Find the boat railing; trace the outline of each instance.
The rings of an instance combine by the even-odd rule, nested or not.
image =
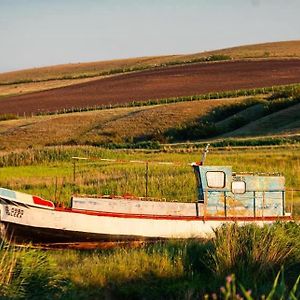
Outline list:
[[[249,191],[244,194],[238,194],[238,196],[231,192],[226,191],[222,192],[211,190],[206,190],[204,194],[203,211],[203,216],[211,215],[214,207],[216,208],[215,213],[217,215],[223,215],[224,217],[241,214],[241,209],[243,209],[243,215],[251,217],[258,217],[258,213],[260,217],[266,216],[271,213],[272,215],[272,209],[275,216],[279,209],[275,206],[272,207],[272,202],[279,203],[282,209],[280,215],[285,216],[293,215],[295,208],[299,210],[300,206],[300,189],[286,189],[284,190],[258,191]],[[220,204],[224,204],[222,208],[220,208]]]

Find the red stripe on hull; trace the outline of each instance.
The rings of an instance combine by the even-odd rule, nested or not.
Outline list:
[[[160,220],[158,219],[167,220],[174,220],[197,221],[254,221],[275,221],[279,220],[286,221],[293,221],[292,217],[288,216],[279,216],[251,217],[241,217],[243,216],[235,217],[231,217],[233,216],[228,217],[208,216],[180,216],[158,215],[153,215],[131,214],[121,213],[105,212],[101,212],[84,210],[61,208],[56,207],[55,210],[57,211],[82,214],[96,216],[110,217],[123,218],[149,219]]]

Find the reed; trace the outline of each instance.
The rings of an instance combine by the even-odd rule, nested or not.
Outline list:
[[[71,250],[57,251],[48,251],[12,248],[5,248],[5,252],[0,251],[1,271],[1,284],[0,297],[14,299],[85,299],[109,297],[115,299],[155,299],[159,298],[176,299],[240,299],[239,296],[248,299],[296,299],[300,294],[299,283],[299,270],[300,256],[299,237],[300,225],[292,224],[276,224],[270,227],[258,227],[250,225],[239,227],[233,224],[225,226],[217,230],[215,239],[207,241],[196,240],[163,242],[152,244],[140,245],[136,248],[118,248],[110,250],[78,251]]]
[[[50,299],[54,297],[63,289],[64,284],[60,275],[53,269],[53,264],[49,258],[45,253],[27,248],[21,249],[13,246],[9,246],[2,241],[0,247],[0,299]]]
[[[255,282],[266,280],[270,273],[274,274],[283,264],[287,270],[295,267],[295,260],[298,261],[300,259],[299,240],[295,232],[300,229],[299,225],[291,223],[283,224],[279,223],[272,226],[266,226],[259,228],[254,225],[249,225],[244,227],[240,227],[235,224],[230,224],[222,227],[216,231],[216,237],[213,241],[213,249],[211,252],[211,260],[213,272],[222,278],[229,273],[234,273],[241,279],[249,280]],[[251,278],[248,277],[251,273]]]
[[[288,298],[292,290],[295,297],[299,297],[299,286],[298,282],[300,259],[299,225],[291,223],[263,227],[227,225],[217,230],[215,238],[209,241],[173,241],[151,245],[145,245],[138,248],[126,248],[110,250],[86,251],[51,251],[45,252],[40,250],[9,248],[2,246],[0,250],[0,271],[1,297],[22,298],[38,299],[42,298],[85,299],[109,297],[117,299],[140,299],[177,298],[197,299],[215,294],[218,299],[237,299],[238,294],[246,299],[246,292],[251,289],[253,299],[259,299],[264,295],[270,299],[280,299],[281,287],[285,287],[284,297]],[[193,161],[199,161],[200,154],[184,150],[172,152],[155,151],[111,150],[88,147],[61,147],[56,148],[33,149],[22,152],[17,152],[1,157],[0,186],[40,195],[47,199],[67,204],[72,193],[109,193],[120,194],[127,192],[143,195],[145,191],[145,164],[130,164],[128,160],[141,160],[153,162],[166,161],[174,162],[176,166],[164,166],[153,163],[149,163],[149,195],[172,201],[176,200],[195,201],[195,186],[194,179],[189,163]],[[281,172],[286,176],[286,183],[289,188],[299,188],[300,156],[298,147],[292,147],[239,149],[231,148],[214,150],[207,156],[207,164],[216,165],[232,165],[236,171]],[[95,158],[87,161],[76,162],[75,184],[73,180],[73,165],[72,156],[82,156]],[[121,159],[122,163],[99,162],[96,158],[101,158]],[[235,273],[235,279],[225,283],[224,289],[220,290],[220,286],[224,284],[224,278]],[[299,205],[300,195],[294,192],[294,204]],[[283,265],[284,269],[274,287],[274,280]]]

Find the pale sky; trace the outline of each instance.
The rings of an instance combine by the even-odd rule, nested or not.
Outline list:
[[[56,64],[94,61],[141,56],[192,53],[246,44],[275,41],[300,39],[300,0],[163,0],[21,0],[0,0],[0,72]]]

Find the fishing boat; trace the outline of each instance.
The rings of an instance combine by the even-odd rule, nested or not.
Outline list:
[[[291,220],[291,214],[285,211],[285,178],[279,174],[235,173],[230,166],[209,166],[203,164],[209,147],[205,147],[201,162],[191,164],[196,181],[197,200],[193,203],[157,201],[148,197],[118,196],[73,196],[71,200],[71,206],[67,208],[56,206],[53,202],[40,197],[26,194],[0,187],[0,214],[1,236],[18,244],[30,243],[34,245],[45,244],[59,244],[107,242],[148,241],[168,239],[208,238],[213,236],[215,229],[225,223],[235,222],[240,225],[251,223],[259,225],[269,224],[279,220],[284,221]]]

